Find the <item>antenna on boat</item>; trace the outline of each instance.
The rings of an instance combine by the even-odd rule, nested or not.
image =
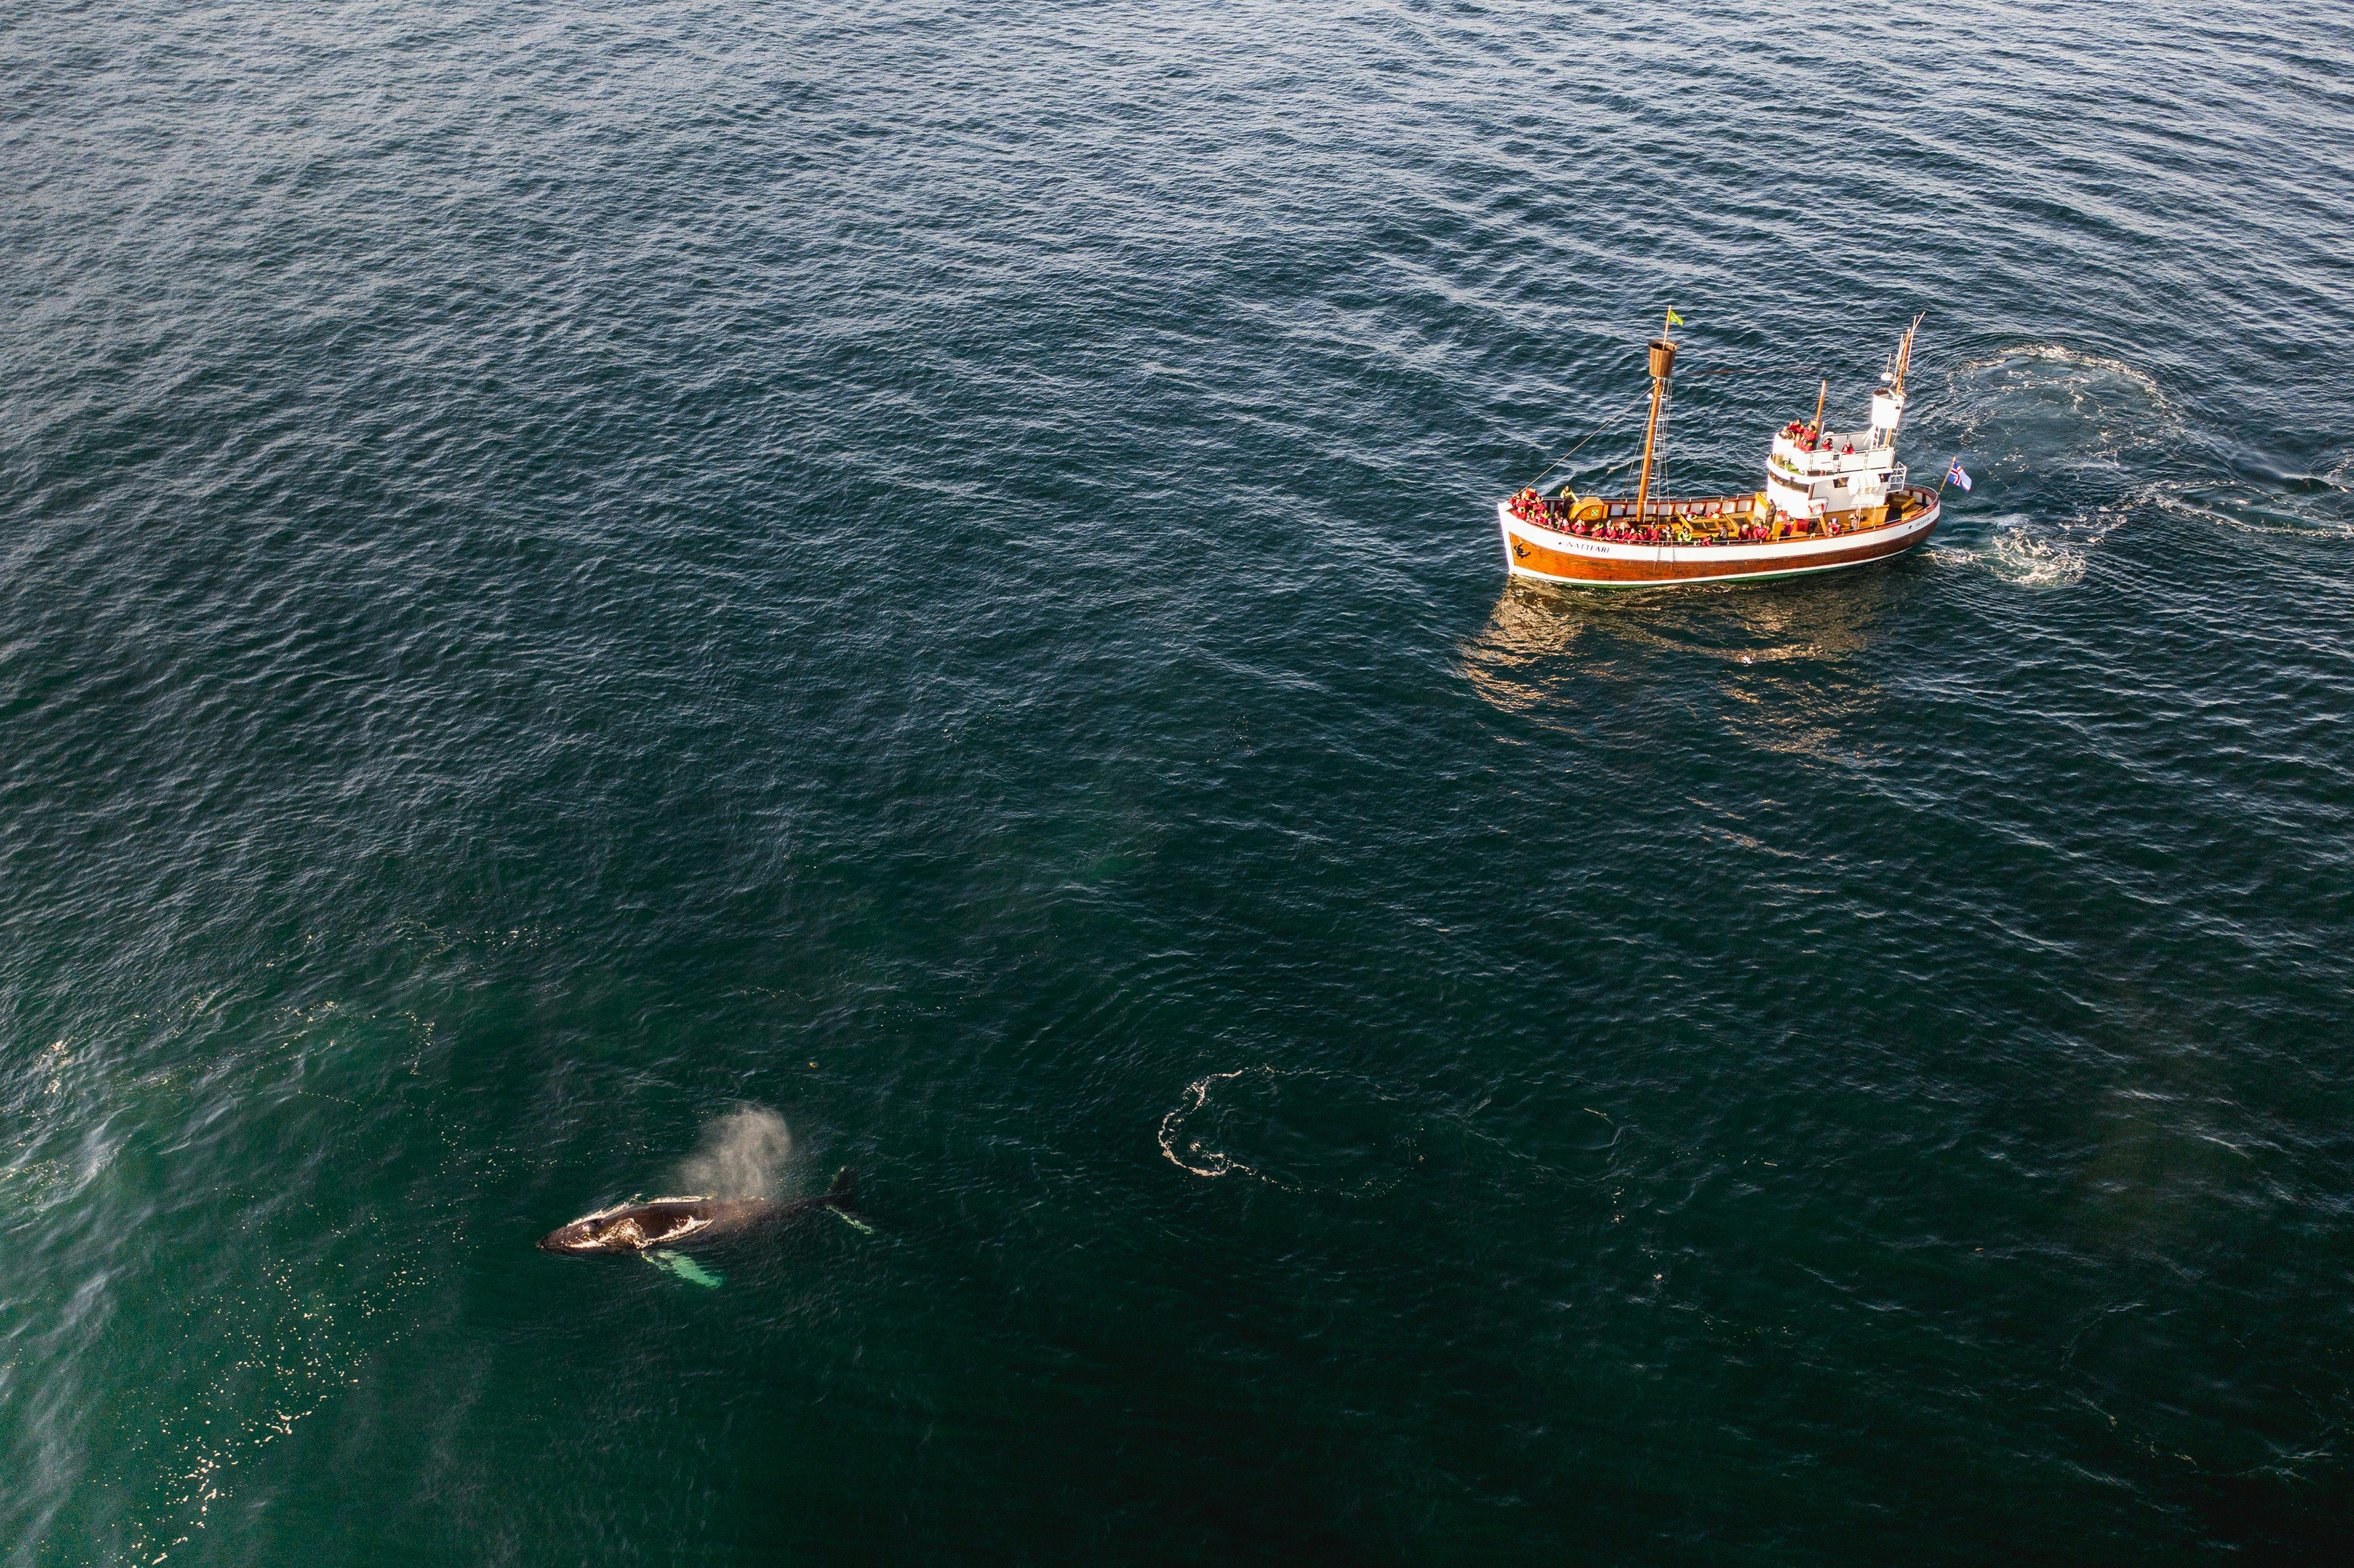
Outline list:
[[[1916,314],[1903,336],[1897,354],[1890,380],[1890,390],[1900,397],[1903,393],[1915,335],[1927,313],[1924,312]]]
[[[1666,313],[1660,336],[1649,344],[1649,373],[1653,380],[1650,414],[1647,426],[1643,459],[1634,514],[1638,523],[1648,515],[1648,500],[1653,468],[1654,450],[1660,409],[1678,345],[1672,341],[1669,330],[1679,319],[1670,307]]]

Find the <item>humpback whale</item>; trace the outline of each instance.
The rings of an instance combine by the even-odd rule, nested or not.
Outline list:
[[[854,1207],[855,1183],[853,1171],[843,1168],[824,1194],[787,1201],[766,1199],[725,1200],[707,1197],[671,1197],[600,1211],[549,1232],[537,1242],[538,1249],[561,1255],[608,1255],[639,1254],[715,1242],[821,1210],[832,1210],[858,1228],[867,1229]]]

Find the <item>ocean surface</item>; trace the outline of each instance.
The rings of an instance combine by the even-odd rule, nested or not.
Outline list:
[[[1743,5],[53,2],[0,15],[0,1564],[2124,1563],[2328,1561],[2354,1529],[2354,13],[2338,4]],[[1507,582],[1493,504],[1602,427],[1554,484],[1625,484],[1647,338],[1670,305],[1688,320],[1665,450],[1677,493],[1754,489],[1769,434],[1830,382],[1830,421],[1854,420],[1906,320],[1925,310],[1903,451],[1917,479],[1965,463],[1935,544],[1892,566],[1776,585],[1602,596]],[[538,1253],[544,1231],[636,1194],[815,1192],[849,1166],[869,1229],[818,1214],[674,1270]]]

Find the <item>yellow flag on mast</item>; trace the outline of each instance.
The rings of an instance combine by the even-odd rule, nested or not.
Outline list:
[[[1666,319],[1669,325],[1681,325],[1685,324],[1684,319],[1670,307],[1668,311]]]

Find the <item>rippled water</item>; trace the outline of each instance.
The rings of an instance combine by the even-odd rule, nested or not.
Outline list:
[[[2354,1074],[2344,1027],[2354,938],[2354,27],[2340,6],[1511,7],[177,5],[19,7],[0,41],[0,1551],[7,1563],[1660,1562],[2313,1560],[2354,1525]],[[1506,585],[1492,504],[1642,390],[1639,340],[1670,302],[1690,320],[1685,366],[1823,366],[1846,418],[1906,317],[1928,310],[1906,455],[1975,473],[1932,547],[1892,567],[1779,586],[1598,598]],[[854,1164],[875,1232],[810,1224],[709,1262],[720,1283],[535,1253],[549,1226],[689,1180],[813,1191]],[[1750,487],[1768,429],[1808,409],[1807,374],[1684,376],[1670,427],[1676,484]]]

